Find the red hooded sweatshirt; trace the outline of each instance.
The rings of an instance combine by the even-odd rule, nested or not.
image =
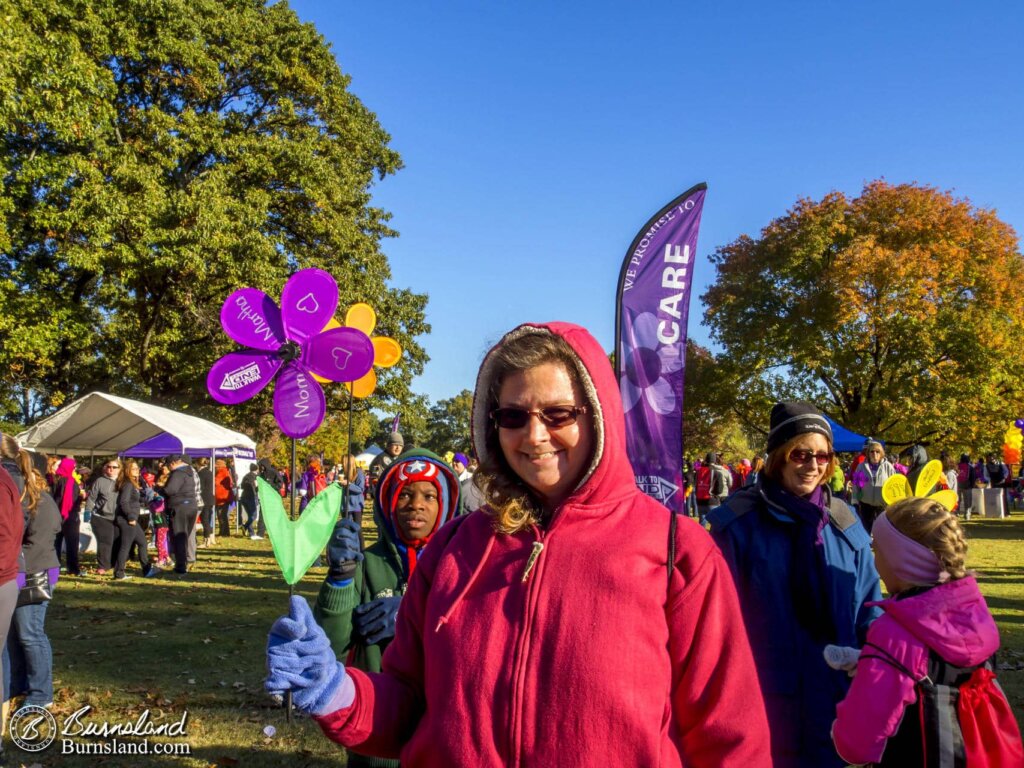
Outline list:
[[[349,670],[357,689],[353,705],[317,719],[327,736],[361,753],[400,758],[403,766],[661,766],[665,768],[754,768],[771,765],[767,720],[732,578],[718,550],[704,530],[687,518],[677,519],[674,569],[667,570],[670,512],[638,490],[626,455],[622,403],[607,356],[590,334],[576,325],[522,326],[511,333],[558,333],[578,352],[584,388],[594,412],[595,459],[580,485],[551,515],[549,525],[510,535],[496,533],[485,509],[460,518],[438,531],[421,557],[399,611],[396,635],[384,655],[381,674]],[[477,382],[474,419],[477,452],[481,455],[492,362],[487,356]]]
[[[24,528],[24,519],[22,511],[21,494],[14,480],[6,470],[0,467],[0,585],[17,577],[19,556],[21,551]]]

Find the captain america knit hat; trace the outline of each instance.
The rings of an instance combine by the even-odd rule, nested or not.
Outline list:
[[[425,456],[413,456],[404,460],[395,462],[382,479],[379,491],[380,506],[388,520],[393,526],[395,510],[398,504],[398,497],[402,489],[415,482],[425,481],[433,485],[438,494],[439,512],[435,529],[452,517],[456,511],[455,507],[458,497],[448,485],[449,481],[439,463]]]

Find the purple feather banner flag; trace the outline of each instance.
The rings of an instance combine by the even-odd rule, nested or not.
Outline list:
[[[677,512],[685,513],[682,468],[682,429],[687,325],[699,227],[707,186],[702,182],[673,200],[652,217],[637,234],[625,257],[619,277],[616,308],[616,371],[626,419],[627,451],[640,489]]]

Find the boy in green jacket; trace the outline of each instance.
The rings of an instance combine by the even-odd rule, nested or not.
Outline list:
[[[460,509],[459,482],[452,469],[436,455],[422,448],[413,448],[398,456],[381,477],[374,495],[374,518],[380,535],[378,541],[364,551],[359,551],[359,528],[352,519],[343,519],[338,522],[328,546],[328,575],[321,588],[313,615],[329,637],[336,657],[363,671],[380,672],[382,653],[394,635],[398,608],[419,555],[435,531],[458,514]],[[398,766],[397,761],[372,758],[350,753],[350,766]]]

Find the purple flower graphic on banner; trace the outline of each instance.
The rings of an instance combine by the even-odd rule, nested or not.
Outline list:
[[[282,292],[280,309],[269,296],[256,288],[244,288],[230,294],[221,309],[221,326],[230,338],[247,347],[224,355],[211,368],[207,378],[208,392],[217,401],[228,406],[244,402],[259,393],[280,373],[274,397],[274,416],[286,436],[299,439],[310,435],[319,427],[326,413],[326,401],[322,388],[312,374],[337,382],[355,381],[367,373],[373,365],[374,349],[368,336],[358,329],[347,327],[324,328],[333,317],[338,303],[337,284],[328,272],[316,268],[298,271],[289,279]]]
[[[623,374],[620,381],[620,388],[625,412],[634,408],[643,398],[651,409],[660,415],[673,414],[679,407],[678,399],[670,383],[663,375],[677,372],[682,368],[684,361],[678,344],[662,345],[658,342],[658,319],[653,313],[643,312],[634,319],[619,352],[623,357]]]

